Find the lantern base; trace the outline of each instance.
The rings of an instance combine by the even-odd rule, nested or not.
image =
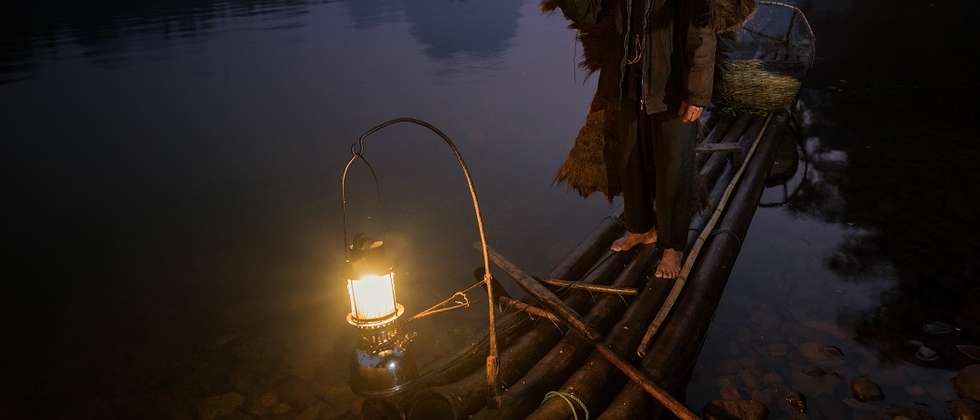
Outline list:
[[[413,354],[406,346],[399,344],[393,344],[380,349],[372,349],[358,348],[353,351],[350,364],[350,386],[353,392],[362,396],[379,397],[389,397],[403,392],[418,376],[417,365]]]

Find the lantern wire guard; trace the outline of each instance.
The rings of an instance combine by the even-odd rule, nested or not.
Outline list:
[[[376,185],[378,199],[380,204],[380,183],[374,169],[363,155],[365,142],[370,136],[387,127],[401,123],[414,124],[428,129],[441,138],[453,152],[466,180],[473,207],[481,245],[484,273],[482,283],[485,287],[488,295],[489,353],[486,362],[487,380],[490,393],[492,406],[497,407],[499,400],[499,389],[497,378],[499,369],[497,341],[495,323],[493,284],[490,268],[489,252],[485,233],[483,217],[481,212],[477,195],[470,171],[456,145],[446,134],[428,122],[419,119],[408,117],[402,117],[389,120],[379,124],[361,134],[351,148],[352,155],[344,168],[341,180],[342,210],[345,259],[350,261],[350,249],[348,245],[348,225],[346,184],[349,170],[356,161],[362,160],[368,168]],[[469,306],[464,292],[458,292],[442,303],[446,303],[461,294],[463,299],[457,306]],[[413,318],[421,318],[422,313]],[[427,310],[428,314],[434,313]]]

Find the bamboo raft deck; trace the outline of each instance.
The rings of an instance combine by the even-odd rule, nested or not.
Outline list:
[[[599,333],[606,347],[644,372],[653,381],[680,401],[715,311],[764,188],[765,180],[773,161],[776,141],[789,120],[787,114],[753,115],[716,116],[708,119],[708,133],[698,148],[695,164],[709,189],[708,208],[692,219],[688,244],[701,250],[670,313],[662,322],[642,359],[636,350],[648,327],[670,298],[676,280],[657,279],[652,275],[660,254],[656,246],[642,246],[625,253],[609,253],[609,245],[624,232],[618,217],[608,217],[548,275],[548,279],[582,280],[587,283],[621,289],[635,288],[635,294],[592,293],[586,290],[563,287],[557,282],[542,282],[553,289],[592,331]],[[592,419],[672,418],[671,413],[632,382],[592,346],[587,339],[546,317],[534,317],[523,311],[510,311],[497,318],[497,334],[501,350],[499,379],[504,387],[498,407],[487,407],[489,393],[483,364],[488,344],[486,334],[451,357],[444,358],[411,385],[412,391],[396,398],[370,400],[365,403],[365,417],[424,419],[510,419],[514,418],[555,419],[576,418],[587,412]],[[544,398],[552,390],[576,397],[581,403],[561,398]],[[701,235],[707,225],[714,228]]]

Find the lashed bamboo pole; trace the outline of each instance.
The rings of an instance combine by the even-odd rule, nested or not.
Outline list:
[[[475,371],[453,382],[419,391],[409,409],[408,419],[430,420],[441,419],[459,419],[484,407],[487,394],[486,379],[480,370]],[[528,325],[534,326],[530,330],[515,339],[514,343],[501,353],[503,368],[500,372],[501,384],[511,384],[533,366],[551,346],[561,338],[563,332],[551,322],[541,319]],[[605,281],[616,276],[623,267],[627,256],[614,254],[603,263],[588,277],[586,281]],[[573,291],[565,301],[569,307],[578,310],[584,309],[590,301],[588,293],[581,291]],[[525,314],[519,314],[524,318],[528,318]]]
[[[524,417],[539,405],[542,395],[558,386],[567,375],[582,363],[592,350],[592,346],[575,332],[570,332],[517,381],[501,395],[501,408],[496,410],[485,409],[473,415],[472,420],[489,419],[511,419]],[[627,303],[625,299],[614,295],[606,295],[599,299],[583,320],[597,331],[605,332],[611,328],[616,319],[626,309]],[[657,256],[656,248],[652,246],[645,246],[631,252],[636,254],[629,266],[614,282],[615,285],[632,285],[643,281],[649,273],[649,268]],[[636,330],[642,330],[644,324],[636,326]],[[644,309],[650,313],[649,308]]]
[[[745,236],[762,193],[765,178],[772,161],[774,139],[780,134],[787,115],[781,113],[775,117],[770,130],[760,145],[746,172],[744,182],[740,183],[731,205],[720,222],[718,232],[725,232],[711,237],[703,259],[692,273],[687,291],[681,297],[677,309],[656,339],[642,362],[643,369],[667,389],[673,392],[682,392],[684,383],[695,363],[705,335],[741,246],[741,239]],[[627,383],[597,419],[602,420],[619,420],[641,418],[668,418],[661,408],[649,406],[649,402],[641,389]]]
[[[549,275],[556,278],[580,278],[607,250],[609,244],[622,233],[623,227],[616,218],[610,217],[605,219],[564,258],[551,271]],[[459,380],[483,365],[488,349],[488,334],[484,332],[481,338],[451,356],[440,359],[437,365],[427,367],[422,377],[419,378],[412,388],[418,390]],[[498,319],[497,332],[499,344],[506,346],[527,332],[530,321],[525,315],[509,314]]]
[[[538,300],[543,305],[561,319],[565,324],[578,333],[592,344],[598,353],[619,369],[632,381],[667,408],[678,417],[685,420],[698,418],[694,413],[657,385],[642,372],[628,362],[624,360],[600,341],[600,335],[581,320],[575,311],[567,306],[550,291],[533,278],[508,261],[494,250],[490,249],[488,254],[495,264],[510,275],[519,286]]]
[[[555,322],[561,322],[554,314],[540,308],[506,296],[499,296],[497,299],[498,304],[504,307],[512,310],[525,312],[531,315],[548,319]]]
[[[642,336],[644,330],[655,314],[651,308],[658,308],[666,299],[673,281],[660,279],[648,283],[606,340],[611,349],[624,356],[632,354]],[[610,388],[618,390],[626,379],[618,370],[598,353],[593,353],[560,387],[558,391],[573,394],[582,401],[590,411],[598,411],[611,395],[607,392]],[[559,399],[550,399],[533,408],[534,412],[528,416],[529,419],[556,420],[574,418],[569,406]],[[521,407],[513,402],[518,399],[511,395],[516,391],[528,392],[515,386],[506,390],[501,396],[502,408],[500,412],[513,415],[502,415],[495,417],[499,419],[524,417],[529,411],[520,411]],[[708,208],[712,209],[718,204],[733,170],[727,167],[708,196]],[[699,214],[691,223],[692,232],[687,241],[689,249],[705,224],[708,214]],[[666,386],[670,381],[653,378],[668,391],[672,391],[671,387]],[[553,384],[544,390],[554,390],[559,385],[552,380]],[[544,391],[540,391],[534,395],[539,401]],[[725,120],[721,120],[716,127],[724,128]]]
[[[552,390],[557,388],[559,392],[574,395],[581,400],[589,411],[597,410],[606,399],[613,397],[607,390],[620,388],[626,379],[622,373],[599,353],[594,352],[559,386],[556,380],[545,390]],[[643,290],[631,304],[617,324],[613,327],[605,341],[609,348],[622,357],[629,357],[643,333],[643,329],[654,315],[651,309],[656,307],[665,299],[670,288],[671,281],[659,280],[648,281]],[[577,416],[564,401],[559,399],[549,399],[541,402],[541,392],[536,395],[530,410],[520,412],[521,407],[511,404],[516,398],[512,396],[515,386],[504,392],[501,396],[504,412],[511,415],[496,416],[500,419],[526,417],[530,420],[556,420],[573,418]]]
[[[675,282],[669,296],[648,328],[637,350],[637,355],[642,358],[646,355],[647,348],[657,331],[666,319],[684,288],[689,274],[701,251],[707,237],[714,229],[723,212],[726,205],[758,147],[760,141],[773,118],[771,113],[766,118],[751,147],[746,153],[744,161],[726,189],[719,203],[701,234],[695,242],[683,265],[682,269]],[[494,251],[490,250],[491,258]]]
[[[557,279],[540,279],[540,282],[548,285],[557,286],[562,288],[579,289],[594,292],[630,296],[634,296],[638,294],[637,288],[627,287],[615,287],[584,283],[577,281],[572,281]]]

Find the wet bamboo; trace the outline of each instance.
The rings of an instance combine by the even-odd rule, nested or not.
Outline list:
[[[745,171],[752,159],[764,134],[765,134],[774,115],[770,114],[765,120],[752,145],[747,152],[742,165],[734,175],[719,203],[701,234],[686,257],[681,271],[677,278],[667,299],[646,331],[637,350],[637,355],[641,357],[645,356],[648,347],[657,331],[666,319],[685,286],[687,278],[702,249],[706,239],[714,230],[733,192],[738,185]],[[490,249],[491,259],[493,259],[493,251]]]
[[[607,398],[611,397],[607,390],[620,388],[626,379],[619,371],[599,353],[593,351],[586,361],[580,364],[564,383],[559,385],[560,378],[551,381],[548,386],[533,395],[532,405],[528,411],[520,411],[514,407],[512,393],[518,390],[514,386],[500,396],[505,408],[510,408],[509,416],[501,416],[497,418],[515,418],[527,416],[528,419],[563,419],[576,417],[569,407],[562,399],[549,399],[538,404],[544,392],[556,389],[578,397],[591,412],[597,410]],[[653,316],[652,308],[656,308],[666,297],[672,281],[658,279],[647,282],[643,290],[631,304],[617,324],[613,327],[605,342],[618,356],[628,357],[639,340],[644,328]],[[534,411],[528,415],[529,410]]]
[[[556,295],[544,286],[539,281],[523,271],[517,266],[491,248],[488,250],[489,256],[495,265],[508,274],[521,288],[544,306],[549,311],[554,313],[573,329],[580,332],[588,339],[594,341],[599,339],[600,335],[583,322],[579,313],[565,303]]]
[[[718,117],[718,120],[710,129],[709,133],[699,145],[718,143],[722,140],[729,129],[735,121],[735,118],[727,116]],[[695,163],[697,167],[702,166],[707,159],[712,155],[708,153],[700,153],[695,155]]]
[[[559,386],[562,380],[581,364],[592,350],[592,346],[576,333],[570,332],[515,383],[501,395],[501,408],[496,410],[485,409],[474,415],[472,419],[507,419],[524,417],[538,406],[544,393]],[[598,331],[607,331],[626,308],[627,302],[619,296],[607,295],[601,298],[585,317],[584,321]],[[633,252],[636,256],[624,272],[616,280],[613,284],[620,285],[636,284],[643,281],[656,257],[657,249],[650,245]],[[636,328],[642,330],[642,324]]]
[[[562,288],[579,289],[594,292],[629,296],[633,296],[638,294],[637,288],[627,287],[616,287],[590,284],[577,281],[572,281],[557,279],[541,279],[540,282],[552,286],[558,286]]]
[[[534,316],[548,319],[555,322],[561,322],[558,318],[551,313],[540,308],[506,296],[498,296],[497,301],[502,307],[517,311],[522,311]]]
[[[647,283],[644,289],[631,305],[621,320],[612,330],[612,334],[606,341],[612,349],[621,355],[628,355],[637,345],[645,328],[655,315],[651,308],[658,308],[665,300],[673,281],[660,280]],[[560,391],[570,393],[583,401],[590,411],[597,411],[611,397],[606,390],[621,387],[626,379],[617,369],[598,353],[593,353],[560,387]],[[574,418],[569,406],[562,400],[552,398],[537,405],[543,393],[558,387],[556,380],[552,380],[535,392],[525,388],[517,388],[526,381],[522,379],[518,384],[506,390],[501,396],[502,405],[506,408],[501,412],[514,414],[497,418],[515,418],[525,416],[531,409],[535,412],[528,418],[551,419]],[[718,204],[733,171],[728,165],[708,197],[708,209],[714,208]],[[691,234],[688,239],[688,249],[693,244],[707,220],[706,214],[702,213],[691,222]],[[534,406],[526,411],[520,411],[520,405],[512,394],[518,392],[533,394],[523,398],[529,400],[533,397]]]
[[[478,369],[455,381],[419,391],[415,396],[410,408],[408,418],[413,419],[433,420],[438,419],[459,419],[484,407],[487,395],[486,379],[482,372]],[[513,383],[529,369],[561,338],[563,331],[550,321],[541,319],[531,323],[532,329],[519,337],[501,353],[502,361],[500,375],[501,383],[505,385]],[[588,277],[586,281],[606,281],[617,276],[625,265],[625,256],[616,254],[607,259]],[[589,293],[582,291],[572,291],[564,302],[574,310],[583,310],[590,301]],[[516,314],[527,319],[527,314]]]
[[[567,336],[524,376],[501,395],[502,408],[498,410],[483,410],[473,416],[474,419],[489,418],[507,419],[525,417],[532,411],[545,414],[540,418],[560,418],[571,413],[563,400],[550,399],[542,403],[541,398],[546,392],[560,387],[564,391],[571,392],[585,402],[590,409],[597,407],[601,399],[610,395],[597,390],[605,384],[615,387],[615,381],[622,381],[626,378],[599,354],[595,353],[585,362],[583,352],[591,352],[591,347],[573,334]],[[645,327],[654,315],[651,309],[659,306],[665,298],[672,281],[648,282],[645,289],[629,308],[621,321],[612,331],[613,335],[606,340],[613,349],[635,348]],[[730,165],[726,165],[723,173],[708,196],[708,209],[712,208],[718,203],[732,171]],[[692,234],[688,240],[688,248],[693,243],[697,234],[704,225],[707,217],[702,214],[692,220]],[[721,137],[718,130],[724,131],[729,123],[722,119],[708,137]],[[655,295],[657,300],[651,302],[652,290],[661,292]],[[573,374],[569,379],[571,369],[577,369]],[[561,381],[565,378],[569,378],[562,386]]]
[[[730,207],[719,225],[718,232],[726,232],[711,237],[702,260],[691,275],[687,290],[681,298],[675,312],[654,341],[642,363],[643,369],[672,392],[681,392],[686,379],[696,361],[699,351],[741,246],[741,238],[745,236],[764,187],[764,181],[773,158],[774,142],[785,123],[786,114],[779,114],[774,119],[772,126],[759,148],[735,194]],[[598,418],[602,420],[649,418],[651,411],[663,409],[655,406],[651,407],[642,390],[627,383]],[[655,418],[665,418],[667,413],[662,412]]]
[[[611,363],[618,368],[632,381],[639,386],[648,394],[653,397],[681,419],[694,419],[698,418],[695,414],[648,378],[645,374],[610,350],[605,344],[599,341],[601,337],[599,333],[590,327],[579,318],[575,310],[567,306],[550,291],[529,275],[523,272],[492,249],[489,249],[490,258],[499,267],[510,274],[515,282],[557,316],[569,327],[584,338],[595,347],[596,351],[601,354]]]
[[[713,185],[720,174],[729,161],[731,156],[729,153],[711,153],[703,165],[699,170],[699,175],[706,185]],[[758,128],[758,117],[747,115],[742,115],[737,119],[727,131],[724,137],[719,143],[741,143],[740,140],[746,138],[746,134]]]

